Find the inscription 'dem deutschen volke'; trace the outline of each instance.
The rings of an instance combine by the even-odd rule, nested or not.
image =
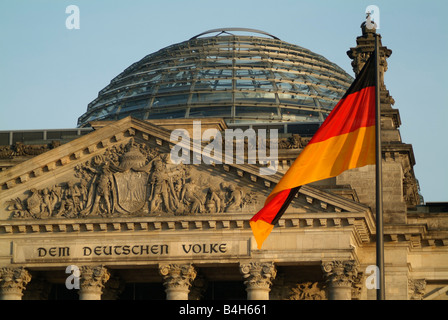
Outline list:
[[[170,255],[171,244],[138,244],[136,245],[129,245],[83,246],[81,250],[81,256],[86,257],[115,256],[140,256],[163,255]],[[228,252],[227,243],[198,243],[194,244],[181,244],[181,253],[187,255],[191,254],[195,255],[204,254],[224,254]],[[66,246],[56,246],[52,247],[38,247],[36,250],[36,256],[40,258],[49,257],[57,258],[60,257],[70,257],[73,252],[73,248]]]

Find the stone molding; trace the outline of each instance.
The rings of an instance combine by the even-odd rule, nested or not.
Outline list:
[[[137,231],[146,232],[166,230],[218,230],[245,229],[250,230],[249,220],[254,215],[252,214],[214,215],[171,217],[146,217],[99,219],[67,219],[61,220],[57,219],[37,220],[13,220],[3,221],[0,225],[0,234],[36,234],[84,232],[112,232]],[[297,213],[291,212],[284,215],[278,225],[278,228],[318,228],[341,227],[351,226],[356,228],[357,232],[362,233],[362,238],[370,237],[372,233],[370,218],[365,212],[353,213],[325,213],[321,214],[315,213]]]
[[[101,219],[34,219],[30,220],[26,219],[2,221],[0,225],[0,235],[55,234],[90,233],[145,232],[173,231],[177,230],[188,231],[211,231],[218,230],[222,231],[241,230],[251,231],[249,223],[252,214],[223,214],[219,215],[186,216],[178,217],[144,217]],[[375,229],[371,215],[365,212],[317,213],[295,213],[285,213],[275,228],[295,228],[299,229],[316,228],[339,228],[350,227],[354,228],[356,236],[361,243],[369,243],[371,238],[375,236]],[[386,225],[384,232],[385,242],[396,242],[407,243],[412,250],[428,247],[438,247],[442,248],[448,246],[448,241],[441,232],[434,236],[423,223],[422,225],[406,225],[392,226]]]

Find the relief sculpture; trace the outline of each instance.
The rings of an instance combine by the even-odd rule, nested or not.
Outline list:
[[[140,216],[163,215],[184,215],[238,213],[257,203],[255,195],[250,189],[244,190],[233,182],[215,179],[201,173],[191,166],[182,164],[173,164],[170,160],[170,153],[160,153],[157,149],[130,140],[128,143],[110,148],[104,154],[96,156],[75,167],[73,178],[55,185],[41,189],[31,188],[23,199],[17,198],[7,201],[6,209],[12,212],[12,218],[34,218],[38,219],[55,218],[80,218],[97,216],[110,217],[131,215]]]

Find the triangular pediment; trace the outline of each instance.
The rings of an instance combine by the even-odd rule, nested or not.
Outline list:
[[[174,144],[170,139],[171,130],[149,122],[130,117],[101,126],[93,132],[33,158],[0,173],[0,220],[15,219],[75,218],[143,216],[181,216],[192,215],[254,213],[261,209],[267,196],[281,177],[279,173],[272,175],[261,175],[258,166],[247,164],[173,164],[170,160],[170,152]],[[304,186],[292,203],[288,212],[365,212],[368,208],[356,202],[311,186]]]

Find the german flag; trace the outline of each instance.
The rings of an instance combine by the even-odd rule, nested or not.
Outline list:
[[[259,249],[287,208],[301,186],[317,181],[337,176],[346,170],[376,163],[375,152],[375,71],[376,73],[374,55],[372,54],[357,77],[348,90],[323,123],[313,137],[266,199],[264,207],[250,219],[250,224]]]

